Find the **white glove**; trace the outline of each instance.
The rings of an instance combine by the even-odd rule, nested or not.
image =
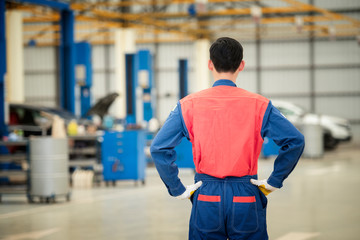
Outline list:
[[[261,180],[250,179],[250,182],[254,185],[258,186],[258,187],[264,194],[266,196],[270,193],[278,189],[279,188],[276,188],[272,186],[267,183],[267,179]]]
[[[202,181],[200,181],[196,183],[191,185],[186,186],[186,189],[184,193],[176,197],[178,199],[182,200],[186,199],[190,199],[190,198],[195,191],[202,185]]]

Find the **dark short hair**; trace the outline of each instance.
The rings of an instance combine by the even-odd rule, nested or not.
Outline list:
[[[239,66],[243,58],[243,48],[241,44],[237,40],[227,37],[223,37],[217,39],[211,46],[209,50],[210,54],[210,58],[213,63],[215,68],[217,72],[230,72],[234,73]]]

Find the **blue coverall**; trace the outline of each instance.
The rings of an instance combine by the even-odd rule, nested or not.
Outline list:
[[[196,168],[195,182],[202,181],[202,185],[192,196],[193,207],[190,220],[189,239],[193,240],[198,239],[214,240],[227,239],[240,239],[259,240],[268,239],[266,227],[266,214],[267,198],[258,188],[250,183],[250,178],[257,179],[257,175],[235,176],[226,176],[222,178],[215,177],[210,174],[200,173]],[[283,182],[295,167],[303,151],[304,145],[304,137],[269,101],[261,125],[261,138],[269,137],[280,147],[279,154],[274,163],[274,169],[267,183],[276,188],[281,188]],[[178,169],[175,163],[176,159],[176,153],[174,149],[181,141],[184,136],[191,141],[190,136],[184,120],[181,103],[179,101],[176,106],[153,141],[151,147],[151,153],[160,176],[171,196],[179,196],[187,190],[178,177]],[[236,88],[235,84],[229,80],[223,79],[215,82],[213,88],[219,86],[228,86]]]

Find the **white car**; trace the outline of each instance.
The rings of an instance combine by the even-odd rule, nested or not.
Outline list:
[[[315,114],[306,112],[304,109],[290,102],[274,100],[273,99],[272,103],[285,117],[297,127],[301,126],[303,124],[308,124],[316,122],[320,122],[320,124],[323,128],[324,136],[324,145],[325,149],[334,149],[340,141],[351,141],[352,135],[349,121],[346,119],[332,116]]]

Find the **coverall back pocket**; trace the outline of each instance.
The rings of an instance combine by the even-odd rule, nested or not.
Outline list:
[[[236,232],[245,232],[243,233],[255,232],[258,228],[258,216],[255,196],[234,196],[233,199],[232,220],[233,230]]]
[[[221,200],[220,196],[208,195],[199,194],[197,199],[195,217],[195,224],[197,228],[201,231],[206,232],[210,232],[219,230],[221,227]]]

